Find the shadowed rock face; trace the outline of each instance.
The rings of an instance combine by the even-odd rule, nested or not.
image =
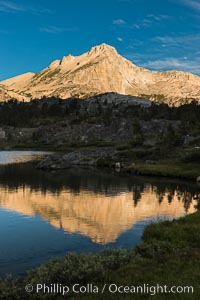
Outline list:
[[[39,190],[35,190],[28,186],[20,187],[11,190],[5,187],[0,189],[1,194],[0,203],[0,207],[25,215],[32,216],[37,214],[43,219],[47,221],[53,226],[57,228],[61,228],[65,231],[71,233],[78,232],[91,238],[96,243],[104,244],[114,242],[119,236],[123,232],[129,229],[135,224],[140,221],[146,220],[150,218],[169,217],[177,218],[185,214],[183,198],[178,192],[172,195],[166,192],[162,196],[161,202],[156,190],[154,192],[151,186],[147,185],[141,194],[138,203],[136,192],[124,190],[124,192],[111,194],[109,196],[102,193],[96,193],[92,191],[82,190],[78,193],[73,192],[69,189],[63,190],[57,193],[53,193],[46,191],[45,193]],[[191,213],[195,211],[194,206],[195,202],[193,199],[187,212]],[[168,201],[170,196],[172,196],[172,202]]]
[[[102,44],[93,48],[85,54],[78,56],[69,55],[62,58],[62,60],[57,60],[51,63],[49,67],[36,74],[30,73],[15,77],[5,81],[1,82],[2,89],[8,90],[8,97],[11,92],[16,94],[17,99],[30,100],[30,98],[40,98],[44,96],[55,96],[63,99],[71,97],[86,98],[95,95],[108,92],[113,92],[125,95],[128,95],[149,97],[152,101],[160,97],[162,101],[172,104],[179,105],[187,101],[191,101],[187,98],[194,98],[200,102],[200,77],[192,74],[178,71],[158,72],[148,70],[137,66],[117,53],[116,49],[106,44]],[[0,96],[0,100],[4,100],[3,93]]]

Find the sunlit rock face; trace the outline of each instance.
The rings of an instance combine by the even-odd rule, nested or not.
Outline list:
[[[35,75],[35,73],[30,72],[20,75],[14,77],[6,80],[2,81],[2,84],[8,87],[13,88],[18,88],[22,87],[21,88],[25,85],[28,84],[29,80]]]
[[[159,99],[172,105],[180,105],[187,102],[191,102],[193,98],[200,102],[200,77],[189,73],[177,71],[158,72],[145,69],[137,66],[130,61],[118,54],[115,48],[106,44],[102,44],[92,48],[87,52],[79,56],[68,55],[63,57],[61,61],[57,60],[53,61],[48,67],[36,74],[28,73],[0,82],[3,90],[7,92],[7,97],[16,96],[20,100],[28,101],[32,98],[38,98],[54,96],[61,98],[67,98],[72,97],[85,98],[103,93],[112,92],[124,95],[141,96],[148,97],[153,101]],[[0,94],[0,101],[4,101],[4,93]]]
[[[186,207],[188,213],[194,212],[195,200],[191,198],[189,194],[180,194],[176,193],[172,195],[168,193],[160,195],[156,190],[152,190],[150,186],[146,186],[145,191],[138,195],[135,191],[125,191],[122,193],[118,193],[107,195],[99,193],[89,192],[84,190],[79,193],[74,193],[69,190],[64,190],[55,194],[48,192],[44,193],[39,190],[35,190],[27,186],[20,187],[15,190],[6,188],[1,188],[0,206],[5,209],[29,216],[39,215],[43,219],[56,228],[60,228],[67,232],[72,233],[78,232],[91,238],[93,242],[103,244],[114,242],[119,236],[122,233],[129,229],[138,222],[150,219],[156,219],[164,217],[173,218],[178,218],[186,213]]]

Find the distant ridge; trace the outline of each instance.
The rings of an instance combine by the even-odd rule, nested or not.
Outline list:
[[[53,61],[48,67],[36,74],[32,73],[23,74],[0,82],[0,102],[15,97],[19,100],[28,101],[33,98],[51,97],[53,96],[65,99],[70,97],[87,98],[99,94],[110,92],[118,93],[124,95],[138,96],[149,99],[153,101],[165,102],[171,105],[179,105],[190,102],[195,98],[200,104],[200,77],[189,73],[178,71],[172,71],[160,72],[152,71],[137,66],[119,54],[114,47],[104,44],[92,48],[87,52],[79,56],[73,56],[71,55],[65,56],[60,60]]]

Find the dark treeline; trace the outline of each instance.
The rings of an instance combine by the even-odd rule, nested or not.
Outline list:
[[[61,119],[72,119],[77,121],[85,121],[95,117],[95,120],[100,120],[109,123],[111,118],[120,117],[134,117],[138,119],[147,121],[153,119],[178,120],[182,122],[183,127],[187,132],[187,128],[192,128],[193,132],[200,133],[200,107],[194,100],[192,103],[177,107],[170,107],[165,104],[159,104],[152,103],[151,106],[147,107],[139,105],[129,105],[126,101],[119,103],[110,103],[106,101],[102,102],[98,97],[91,100],[69,99],[65,100],[53,98],[37,100],[33,100],[27,103],[14,100],[0,103],[0,125],[3,126],[28,127],[32,127],[40,125],[40,121],[45,124],[45,120],[54,119],[58,120]]]

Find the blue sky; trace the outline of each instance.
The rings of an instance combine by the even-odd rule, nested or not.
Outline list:
[[[37,72],[46,67],[52,60],[59,59],[68,54],[79,55],[87,51],[93,46],[103,43],[107,43],[115,47],[119,53],[126,57],[136,64],[154,70],[163,70],[176,69],[190,72],[200,75],[200,0],[55,0],[0,0],[0,80],[30,71]]]

